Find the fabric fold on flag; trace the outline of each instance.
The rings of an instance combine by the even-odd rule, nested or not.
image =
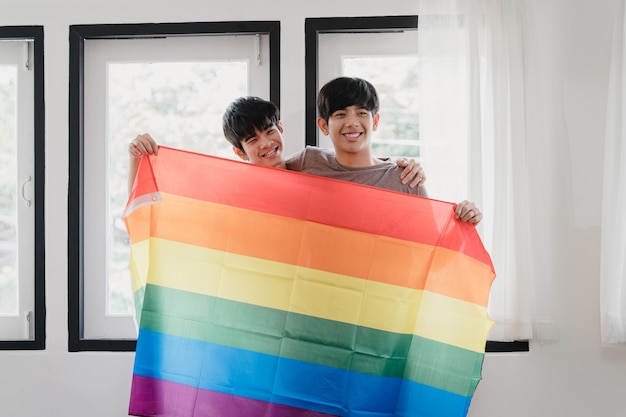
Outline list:
[[[492,323],[487,312],[488,293],[496,273],[474,227],[454,219],[454,204],[361,185],[162,147],[157,155],[143,158],[124,215],[131,242],[131,269],[138,327],[138,335],[129,411],[130,415],[186,417],[213,416],[244,417],[279,416],[308,417],[465,416],[481,376],[486,338]]]

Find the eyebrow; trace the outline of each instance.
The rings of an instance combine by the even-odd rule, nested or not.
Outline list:
[[[345,111],[348,109],[346,108],[353,106],[357,108],[357,110],[364,110],[369,112],[372,111],[368,109],[366,105],[351,105],[343,108],[337,109],[331,112],[333,113],[330,114],[335,114],[336,112]]]
[[[256,132],[259,131],[265,131],[269,129],[274,127],[274,123],[270,120],[268,120],[265,125],[264,125],[259,129],[258,130],[255,126],[254,129],[254,133],[249,136],[244,138],[243,140],[244,142],[248,142],[249,141],[257,136]]]

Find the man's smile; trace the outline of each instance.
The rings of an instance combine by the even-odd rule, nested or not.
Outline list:
[[[353,141],[359,138],[363,133],[364,132],[345,132],[347,133],[343,133],[343,135],[347,140],[352,141]]]
[[[261,155],[261,157],[266,158],[270,158],[274,156],[278,153],[279,149],[279,146],[277,145],[270,151],[266,153]]]

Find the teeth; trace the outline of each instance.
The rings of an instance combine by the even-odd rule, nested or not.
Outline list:
[[[357,132],[358,133],[345,133],[344,136],[352,138],[355,138],[359,136],[361,134]]]
[[[263,157],[266,157],[271,156],[277,152],[277,148],[276,148],[271,151],[263,155]]]

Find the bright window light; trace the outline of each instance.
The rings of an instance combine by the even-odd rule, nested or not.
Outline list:
[[[19,311],[17,245],[18,240],[17,215],[17,112],[17,65],[0,65],[0,316],[17,316]]]
[[[128,145],[137,134],[150,133],[159,144],[229,158],[234,157],[231,145],[223,138],[222,125],[222,113],[233,98],[246,95],[248,91],[248,60],[225,60],[196,62],[109,63],[107,71],[107,132],[109,152],[108,180],[109,194],[108,216],[109,220],[107,260],[108,269],[106,311],[109,316],[134,314],[128,266],[130,246],[125,227],[121,217],[127,197]]]
[[[381,112],[381,122],[372,142],[372,147],[374,155],[382,155],[396,157],[404,156],[416,159],[420,157],[419,138],[419,103],[418,80],[418,58],[414,56],[373,56],[342,56],[342,73],[346,76],[354,76],[368,80],[375,86],[379,95]]]

